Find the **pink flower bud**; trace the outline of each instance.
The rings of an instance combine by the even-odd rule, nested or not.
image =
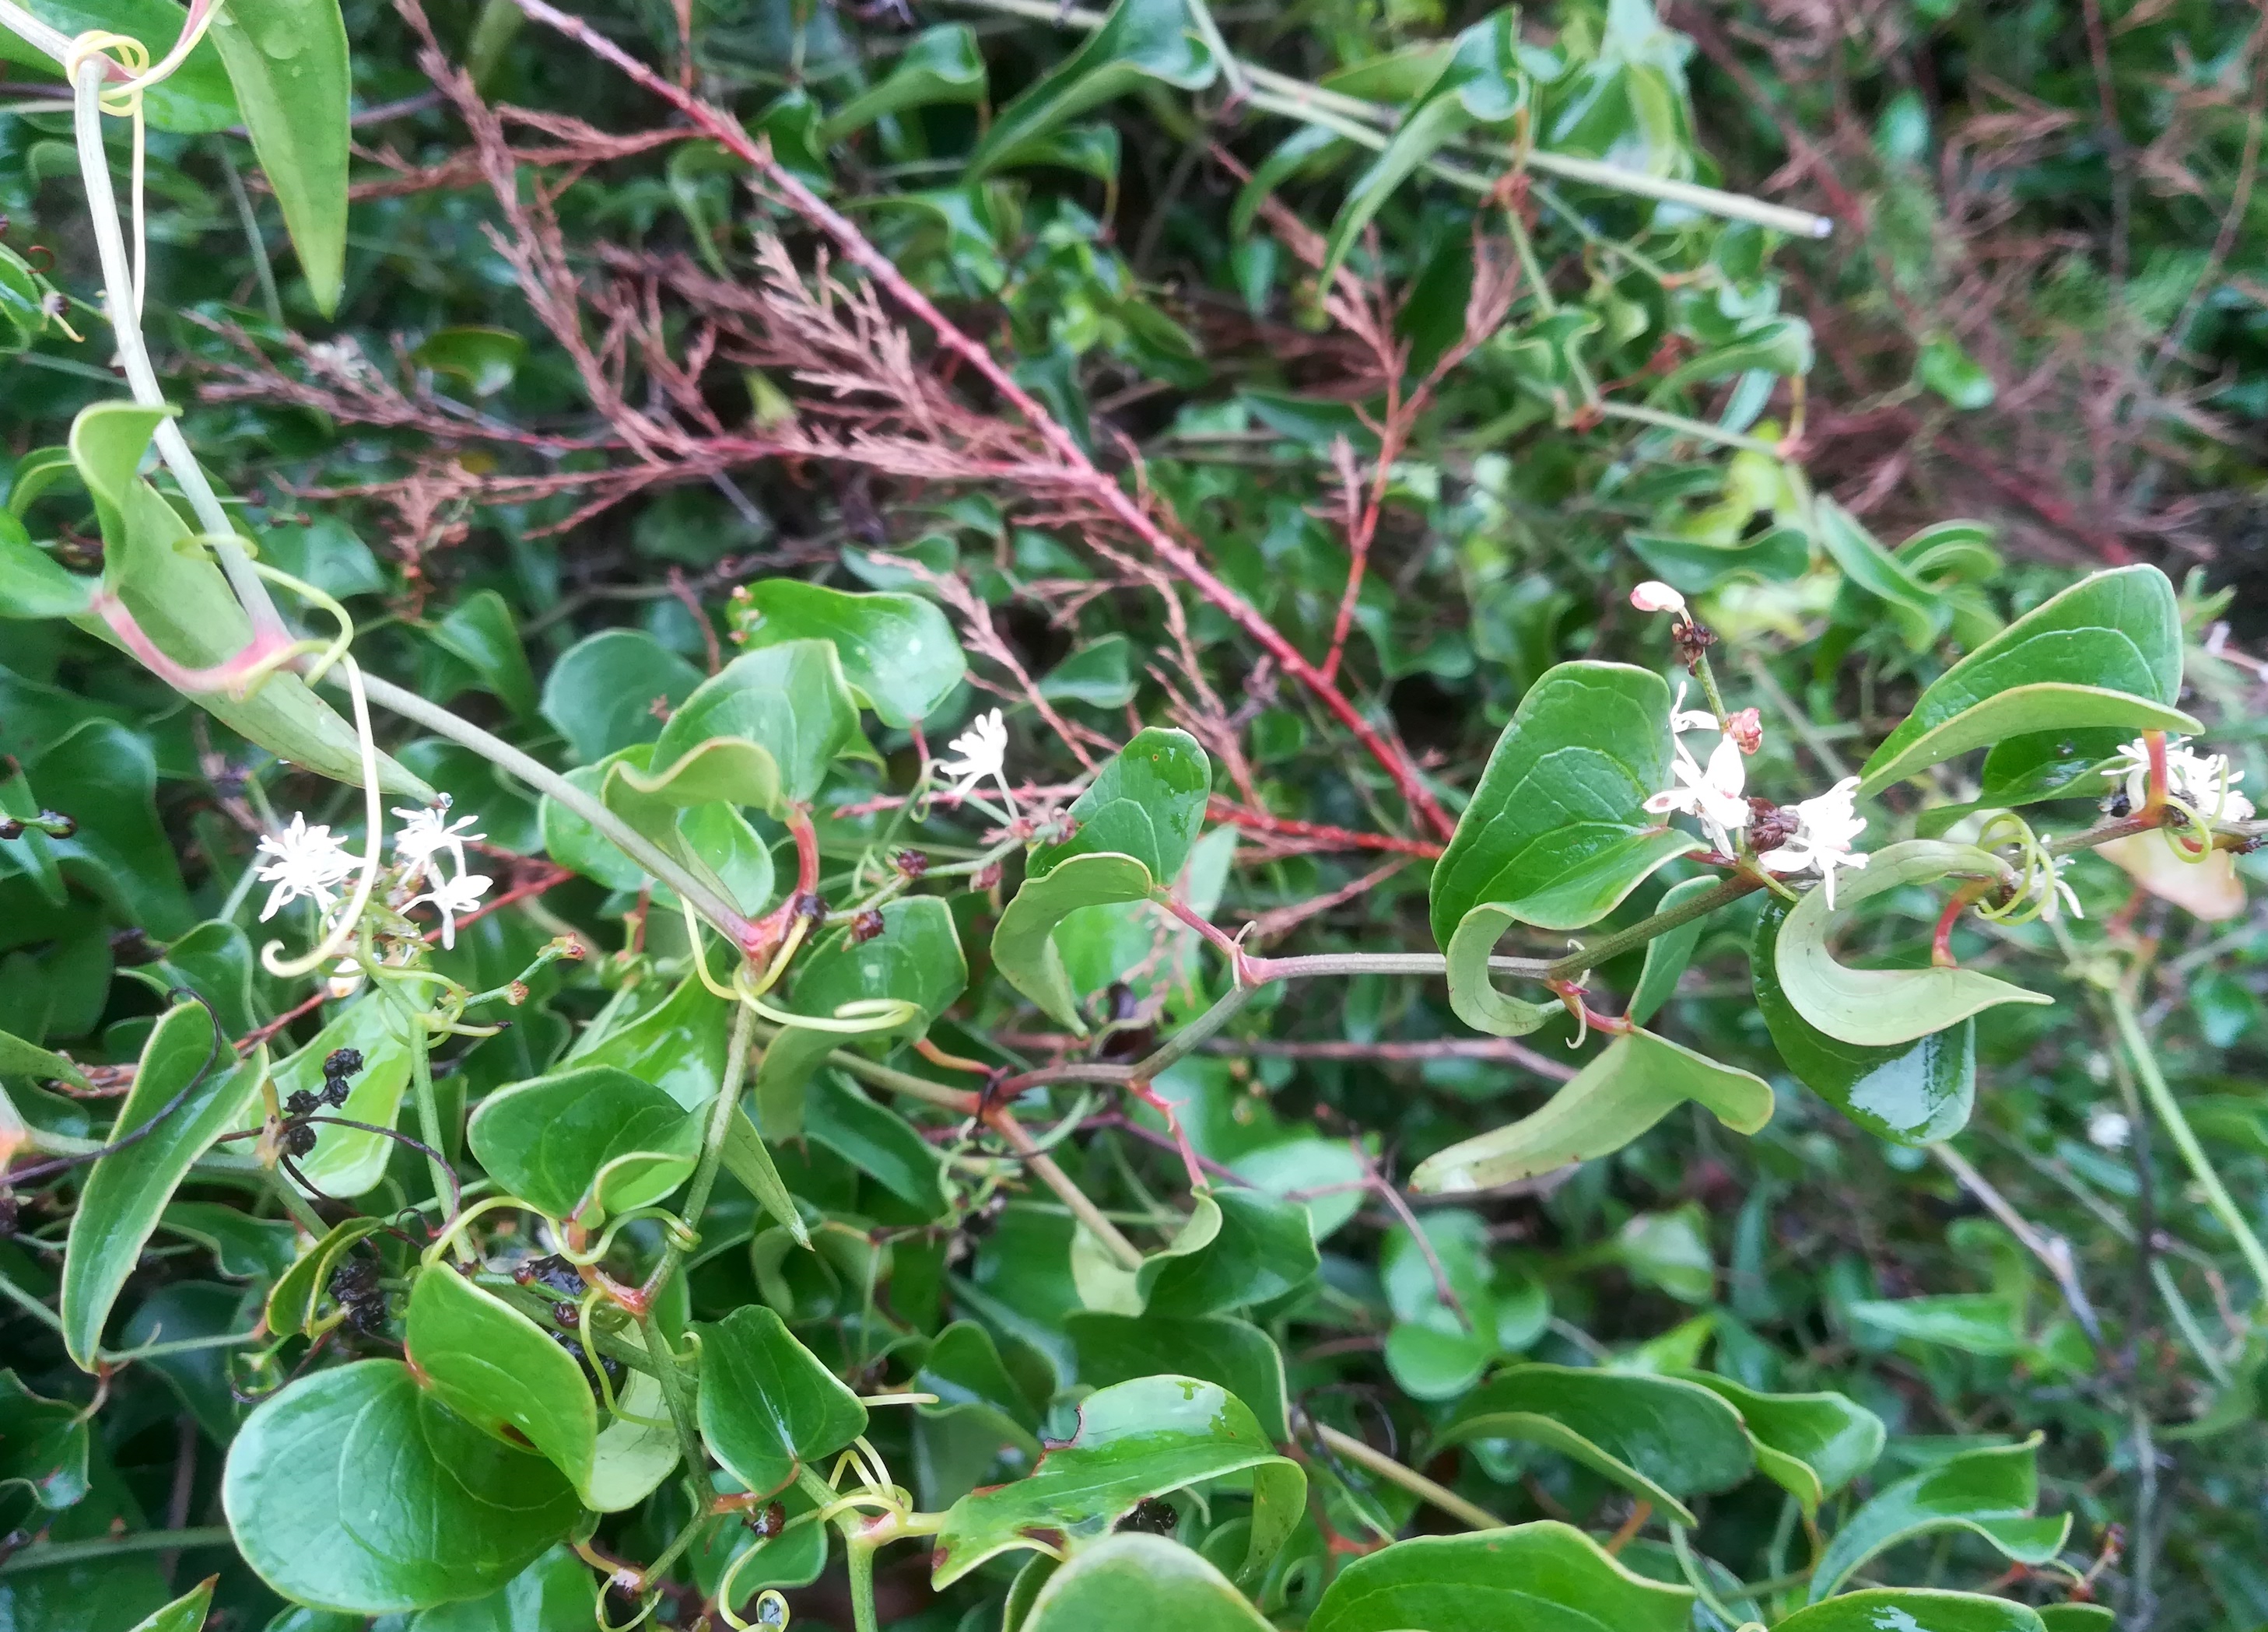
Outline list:
[[[1750,707],[1733,713],[1727,721],[1725,733],[1734,740],[1743,754],[1752,755],[1760,751],[1764,738],[1759,709]]]
[[[1683,619],[1690,617],[1684,597],[1667,584],[1650,580],[1640,584],[1631,592],[1631,603],[1638,610],[1652,613],[1669,612]]]

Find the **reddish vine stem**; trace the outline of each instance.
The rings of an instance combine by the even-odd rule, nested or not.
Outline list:
[[[1117,482],[1095,466],[1067,430],[1001,366],[987,348],[956,327],[844,217],[774,159],[768,143],[751,138],[733,116],[665,78],[576,18],[541,0],[513,0],[524,14],[570,37],[668,104],[760,174],[770,191],[830,237],[843,254],[932,331],[941,346],[969,365],[996,395],[1026,420],[1060,467],[1087,496],[1263,647],[1287,673],[1308,687],[1381,767],[1418,818],[1445,841],[1454,825],[1424,783],[1410,758],[1364,717],[1349,698],[1242,596],[1216,576],[1190,547],[1173,535]]]

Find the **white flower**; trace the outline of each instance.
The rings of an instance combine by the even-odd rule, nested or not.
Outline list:
[[[2083,908],[2072,886],[2061,874],[2076,860],[2076,856],[2065,856],[2054,860],[2049,871],[2049,880],[2042,915],[2051,923],[2058,921],[2064,907],[2067,905],[2073,917],[2084,919]]]
[[[261,923],[272,917],[283,906],[302,898],[313,899],[327,909],[336,902],[337,886],[356,871],[358,864],[326,825],[307,827],[303,813],[294,812],[291,825],[282,834],[261,836],[257,852],[276,858],[256,872],[256,879],[274,886],[260,916]]]
[[[1746,769],[1738,743],[1729,736],[1721,737],[1705,768],[1674,735],[1673,787],[1646,800],[1644,808],[1652,814],[1684,813],[1700,818],[1718,851],[1728,855],[1734,850],[1730,833],[1746,827],[1751,813],[1743,792]]]
[[[1832,908],[1835,870],[1839,867],[1863,868],[1869,857],[1852,850],[1852,845],[1868,823],[1855,813],[1855,794],[1860,780],[1854,776],[1837,783],[1826,792],[1795,805],[1798,825],[1795,834],[1778,848],[1757,857],[1759,864],[1771,872],[1785,874],[1815,870],[1821,875],[1828,905]]]
[[[2208,820],[2237,821],[2251,820],[2256,811],[2248,798],[2233,790],[2244,774],[2232,769],[2228,755],[2200,754],[2184,746],[2185,739],[2169,736],[2166,741],[2167,793],[2193,808]],[[2122,746],[2114,759],[2101,773],[2115,783],[2123,781],[2130,806],[2138,811],[2146,804],[2150,759],[2146,738]]]
[[[1685,680],[1678,682],[1671,715],[1673,733],[1696,730],[1714,730],[1719,728],[1717,717],[1711,710],[1687,710],[1683,705],[1689,687]]]
[[[444,849],[452,854],[458,873],[466,871],[465,842],[485,839],[485,834],[462,831],[478,819],[469,814],[451,822],[445,820],[447,808],[446,802],[440,806],[417,809],[394,809],[392,813],[405,822],[393,837],[396,858],[408,865],[410,878],[420,878],[437,885],[443,881],[438,857]]]
[[[1630,598],[1631,605],[1638,610],[1650,613],[1671,612],[1680,622],[1691,621],[1685,597],[1664,582],[1648,580],[1640,584],[1632,592]]]
[[[409,903],[412,907],[423,902],[433,905],[442,918],[442,945],[453,949],[457,915],[473,912],[492,883],[489,876],[460,873],[453,878],[437,884],[435,888]]]
[[[2100,1106],[2089,1114],[2087,1128],[2087,1136],[2091,1143],[2103,1150],[2122,1149],[2130,1142],[2132,1131],[2130,1119],[2121,1112]]]
[[[1004,773],[1007,734],[1001,711],[997,708],[977,717],[968,731],[950,740],[947,750],[960,758],[940,761],[936,768],[942,776],[958,779],[951,792],[956,797],[965,796],[987,776],[998,780],[1004,795],[1009,792]]]
[[[364,972],[352,957],[341,959],[326,981],[327,993],[333,1000],[342,1000],[353,995],[363,984],[365,978]]]

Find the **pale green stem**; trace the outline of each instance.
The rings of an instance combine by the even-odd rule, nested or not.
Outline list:
[[[277,328],[285,327],[285,319],[270,261],[252,202],[224,136],[216,147],[229,190],[247,243],[266,312]]]
[[[1646,424],[1725,447],[1763,453],[1777,459],[1783,456],[1777,444],[1668,411],[1602,398],[1595,405],[1605,418]]]
[[[1332,1452],[1401,1487],[1477,1531],[1506,1528],[1506,1521],[1373,1447],[1359,1438],[1309,1418],[1307,1425]]]
[[[2229,1231],[2256,1279],[2256,1318],[2259,1303],[2268,1299],[2268,1253],[2226,1187],[2168,1085],[2125,990],[2114,987],[2105,994],[2120,1036],[2156,1116],[2161,1121],[2206,1198],[2209,1208]]]
[[[637,1325],[677,1433],[688,1479],[698,1500],[707,1497],[703,1473],[706,1467],[706,1458],[697,1424],[696,1410],[690,1385],[651,1308],[637,1315]]]
[[[430,1040],[425,1031],[422,1014],[388,994],[387,997],[406,1022],[412,1072],[412,1086],[423,1140],[432,1153],[426,1157],[438,1207],[446,1212],[454,1189],[438,1154],[445,1147],[437,1095],[431,1070]],[[470,1257],[470,1251],[459,1241],[460,1255]]]
[[[233,1546],[233,1533],[226,1525],[173,1530],[153,1530],[77,1540],[44,1543],[30,1547],[0,1562],[0,1575],[11,1575],[152,1552]]]

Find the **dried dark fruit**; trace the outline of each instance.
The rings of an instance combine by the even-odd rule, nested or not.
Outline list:
[[[1179,1515],[1171,1503],[1156,1497],[1147,1497],[1138,1503],[1134,1509],[1118,1521],[1114,1529],[1121,1532],[1134,1532],[1161,1536],[1170,1535],[1178,1525]]]
[[[1690,673],[1696,670],[1710,648],[1715,644],[1718,638],[1714,632],[1697,622],[1680,621],[1674,627],[1673,644],[1679,658]]]
[[[875,938],[883,934],[886,927],[883,915],[879,909],[868,908],[858,913],[854,916],[849,927],[848,934],[850,944],[859,945]]]
[[[1777,805],[1765,799],[1751,797],[1749,801],[1751,812],[1749,834],[1751,849],[1759,855],[1778,849],[1794,837],[1801,820],[1795,808]]]
[[[745,1521],[749,1530],[760,1540],[768,1540],[780,1534],[785,1529],[786,1513],[783,1503],[775,1500],[758,1510],[750,1510]]]
[[[586,1289],[580,1274],[566,1259],[554,1254],[523,1259],[512,1267],[511,1273],[514,1281],[523,1286],[540,1286],[563,1298],[579,1299]]]
[[[151,941],[145,930],[138,926],[127,926],[113,932],[109,938],[109,944],[114,963],[122,967],[137,967],[158,961],[164,955],[161,950]],[[12,837],[16,834],[0,834],[0,837]]]
[[[910,880],[917,880],[924,876],[931,864],[928,856],[923,851],[909,849],[899,851],[894,859],[895,868],[904,877]]]

